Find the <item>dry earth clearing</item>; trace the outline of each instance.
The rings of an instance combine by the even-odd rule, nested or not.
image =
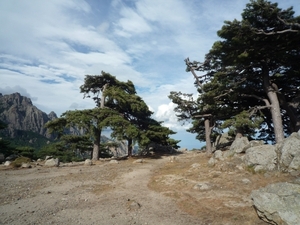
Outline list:
[[[103,162],[99,161],[92,166],[81,166],[49,168],[40,166],[29,169],[10,169],[2,166],[0,170],[0,224],[20,224],[24,225],[43,224],[82,224],[87,225],[91,224],[110,225],[144,224],[153,225],[186,225],[190,224],[209,225],[260,225],[267,224],[258,219],[249,196],[252,190],[265,186],[271,183],[295,180],[290,174],[270,173],[253,174],[250,169],[239,170],[236,166],[240,164],[240,159],[234,157],[220,162],[214,167],[207,166],[208,156],[204,153],[189,152],[173,156],[159,156],[152,158],[145,158],[142,163],[134,163],[135,159],[122,160],[117,163]]]

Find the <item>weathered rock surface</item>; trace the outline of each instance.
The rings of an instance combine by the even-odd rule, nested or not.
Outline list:
[[[276,183],[267,186],[267,187],[252,191],[251,196],[255,208],[259,217],[263,220],[271,224],[280,225],[300,225],[300,185],[291,183]]]
[[[260,145],[262,146],[257,146],[247,149],[244,159],[245,164],[248,166],[254,167],[254,169],[256,172],[260,170],[264,170],[269,171],[275,170],[277,167],[277,155],[275,151],[275,147],[271,145]]]
[[[51,137],[51,135],[44,126],[47,122],[58,117],[56,115],[53,111],[48,115],[33,105],[31,99],[24,96],[22,96],[18,93],[14,93],[9,95],[4,95],[0,94],[0,103],[2,111],[0,115],[0,120],[9,125],[5,130],[8,132],[10,137],[15,137],[16,133],[16,130],[23,130],[35,132],[40,134],[49,138]]]
[[[32,166],[28,163],[22,163],[21,168],[31,168]]]
[[[297,133],[293,133],[280,144],[278,146],[277,150],[280,157],[279,162],[281,171],[292,172],[290,171],[300,170],[300,136],[299,132]]]
[[[260,140],[251,140],[248,145],[247,145],[243,148],[243,152],[246,152],[246,150],[252,147],[264,145],[264,141]]]
[[[11,161],[5,161],[4,166],[10,166],[11,165]]]
[[[236,153],[241,153],[245,152],[245,147],[249,145],[249,141],[247,137],[243,137],[235,139],[231,146],[230,147],[230,151]]]
[[[216,159],[223,161],[224,160],[223,153],[221,150],[218,150],[214,152],[214,156],[212,156]]]
[[[87,159],[84,161],[84,165],[92,166],[91,165],[93,164],[91,159]]]
[[[60,163],[58,158],[53,158],[46,160],[44,165],[50,167],[55,167],[59,166]]]

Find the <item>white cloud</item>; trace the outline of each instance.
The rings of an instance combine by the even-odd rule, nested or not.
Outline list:
[[[142,17],[136,12],[134,10],[127,7],[123,7],[125,8],[122,8],[120,13],[122,17],[118,22],[117,24],[117,28],[116,33],[121,36],[126,37],[131,37],[133,35],[138,35],[138,34],[151,32],[151,28],[148,24],[143,17]]]
[[[189,128],[191,126],[189,122],[185,121],[183,121],[179,122],[175,112],[174,113],[174,108],[177,106],[171,102],[168,104],[163,104],[159,106],[157,111],[155,115],[154,116],[156,120],[160,121],[164,121],[163,125],[170,128],[171,129],[176,131],[185,130]]]
[[[39,97],[32,96],[25,89],[18,85],[17,85],[13,87],[6,86],[4,87],[0,87],[0,93],[4,95],[10,94],[18,92],[19,93],[23,96],[25,96],[29,98],[33,101],[37,100],[38,98]]]

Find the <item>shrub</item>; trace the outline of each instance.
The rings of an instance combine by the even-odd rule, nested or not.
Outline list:
[[[16,159],[11,163],[11,166],[17,168],[17,167],[21,167],[23,163],[27,163],[31,162],[31,159],[26,157],[20,157]]]

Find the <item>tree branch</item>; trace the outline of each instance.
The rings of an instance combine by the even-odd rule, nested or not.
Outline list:
[[[241,94],[241,96],[246,97],[252,97],[260,100],[264,102],[265,102],[266,106],[266,108],[270,108],[271,106],[271,105],[268,100],[269,99],[262,98],[256,95]]]
[[[280,34],[290,32],[296,32],[294,33],[300,32],[300,24],[298,23],[290,23],[281,18],[282,17],[277,16],[277,19],[283,23],[284,25],[289,26],[291,27],[288,29],[283,30],[279,31],[275,31],[265,32],[264,30],[260,29],[254,29],[254,33],[259,34],[269,35]],[[292,27],[295,27],[299,29],[292,29]]]
[[[196,65],[192,63],[188,60],[190,59],[188,58],[183,61],[185,61],[188,68],[189,68],[193,75],[196,80],[198,86],[202,88],[203,88],[203,86],[200,81],[194,70],[198,70],[204,65],[202,64],[198,65],[200,66],[194,66]]]

